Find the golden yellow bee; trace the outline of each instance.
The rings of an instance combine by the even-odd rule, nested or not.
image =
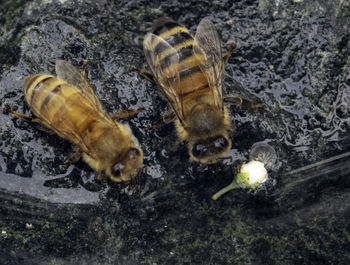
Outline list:
[[[209,19],[205,18],[200,22],[194,37],[189,33],[188,29],[169,18],[160,18],[153,23],[152,32],[146,35],[143,44],[145,56],[151,71],[141,70],[140,73],[146,76],[152,77],[157,84],[161,95],[166,98],[171,108],[171,112],[163,118],[164,122],[170,122],[169,117],[175,117],[175,124],[179,138],[187,143],[190,155],[193,160],[208,164],[216,163],[221,158],[231,149],[231,142],[229,134],[232,129],[228,110],[223,104],[223,95],[222,91],[224,76],[224,68],[235,46],[233,45],[228,52],[222,53],[220,40],[215,27]]]
[[[111,116],[104,109],[101,103],[88,83],[85,77],[86,60],[81,72],[71,64],[60,59],[56,63],[56,70],[57,78],[51,75],[45,74],[39,74],[31,75],[25,79],[24,86],[24,92],[25,98],[32,111],[38,118],[33,118],[29,116],[6,109],[4,109],[17,117],[43,126],[45,130],[51,131],[74,144],[74,152],[70,158],[69,164],[78,161],[82,155],[85,162],[97,172],[104,181],[108,176],[111,180],[118,182],[131,180],[137,173],[143,161],[143,153],[139,146],[137,139],[134,137],[128,125],[114,121],[120,118],[125,118],[137,114],[138,110],[120,111]]]

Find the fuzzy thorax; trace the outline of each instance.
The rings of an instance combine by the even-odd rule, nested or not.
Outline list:
[[[85,152],[83,155],[84,160],[94,169],[102,174],[107,176],[114,181],[118,181],[129,180],[136,175],[142,163],[143,155],[142,151],[133,140],[136,137],[133,137],[130,131],[122,124],[120,123],[110,126],[95,124],[91,130],[86,133],[85,141],[90,148],[89,152]],[[116,172],[116,168],[118,168],[119,174],[117,175],[112,172]]]

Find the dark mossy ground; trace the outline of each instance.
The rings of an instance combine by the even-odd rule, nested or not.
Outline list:
[[[0,112],[0,264],[234,264],[350,264],[350,155],[349,151],[350,99],[350,4],[346,1],[277,0],[207,1],[73,1],[69,0],[7,1],[0,3],[0,102],[20,112],[30,113],[23,96],[23,79],[30,74],[43,72],[54,74],[55,59],[64,59],[79,67],[84,59],[88,60],[88,79],[109,112],[122,108],[136,108],[143,104],[147,109],[129,122],[144,151],[146,169],[138,176],[136,188],[115,184],[103,185],[82,161],[64,171],[61,166],[71,151],[71,145],[56,136],[40,131],[23,122]],[[223,50],[236,41],[237,48],[226,69],[226,93],[240,92],[263,103],[265,108],[255,112],[230,106],[231,118],[236,130],[232,135],[233,145],[228,155],[233,158],[214,168],[202,168],[190,161],[185,147],[171,154],[176,137],[173,125],[168,125],[157,131],[149,131],[144,129],[157,120],[167,105],[158,95],[154,85],[128,70],[130,66],[146,67],[142,49],[142,41],[153,20],[162,16],[169,16],[183,23],[193,32],[203,17],[210,17],[221,35]],[[274,147],[280,158],[266,185],[254,192],[239,190],[233,191],[216,201],[210,200],[213,194],[231,181],[237,165],[248,159],[250,147],[257,141],[265,141]]]

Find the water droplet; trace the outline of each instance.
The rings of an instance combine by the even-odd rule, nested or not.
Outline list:
[[[257,142],[252,146],[251,151],[249,156],[249,160],[252,161],[252,160],[262,162],[264,165],[266,169],[270,169],[274,167],[277,161],[277,155],[273,147],[266,143],[262,142]]]

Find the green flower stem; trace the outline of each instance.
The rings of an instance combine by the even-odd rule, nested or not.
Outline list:
[[[236,188],[240,188],[239,184],[234,180],[233,182],[216,193],[211,197],[213,198],[211,199],[216,200],[224,194],[229,191]]]

